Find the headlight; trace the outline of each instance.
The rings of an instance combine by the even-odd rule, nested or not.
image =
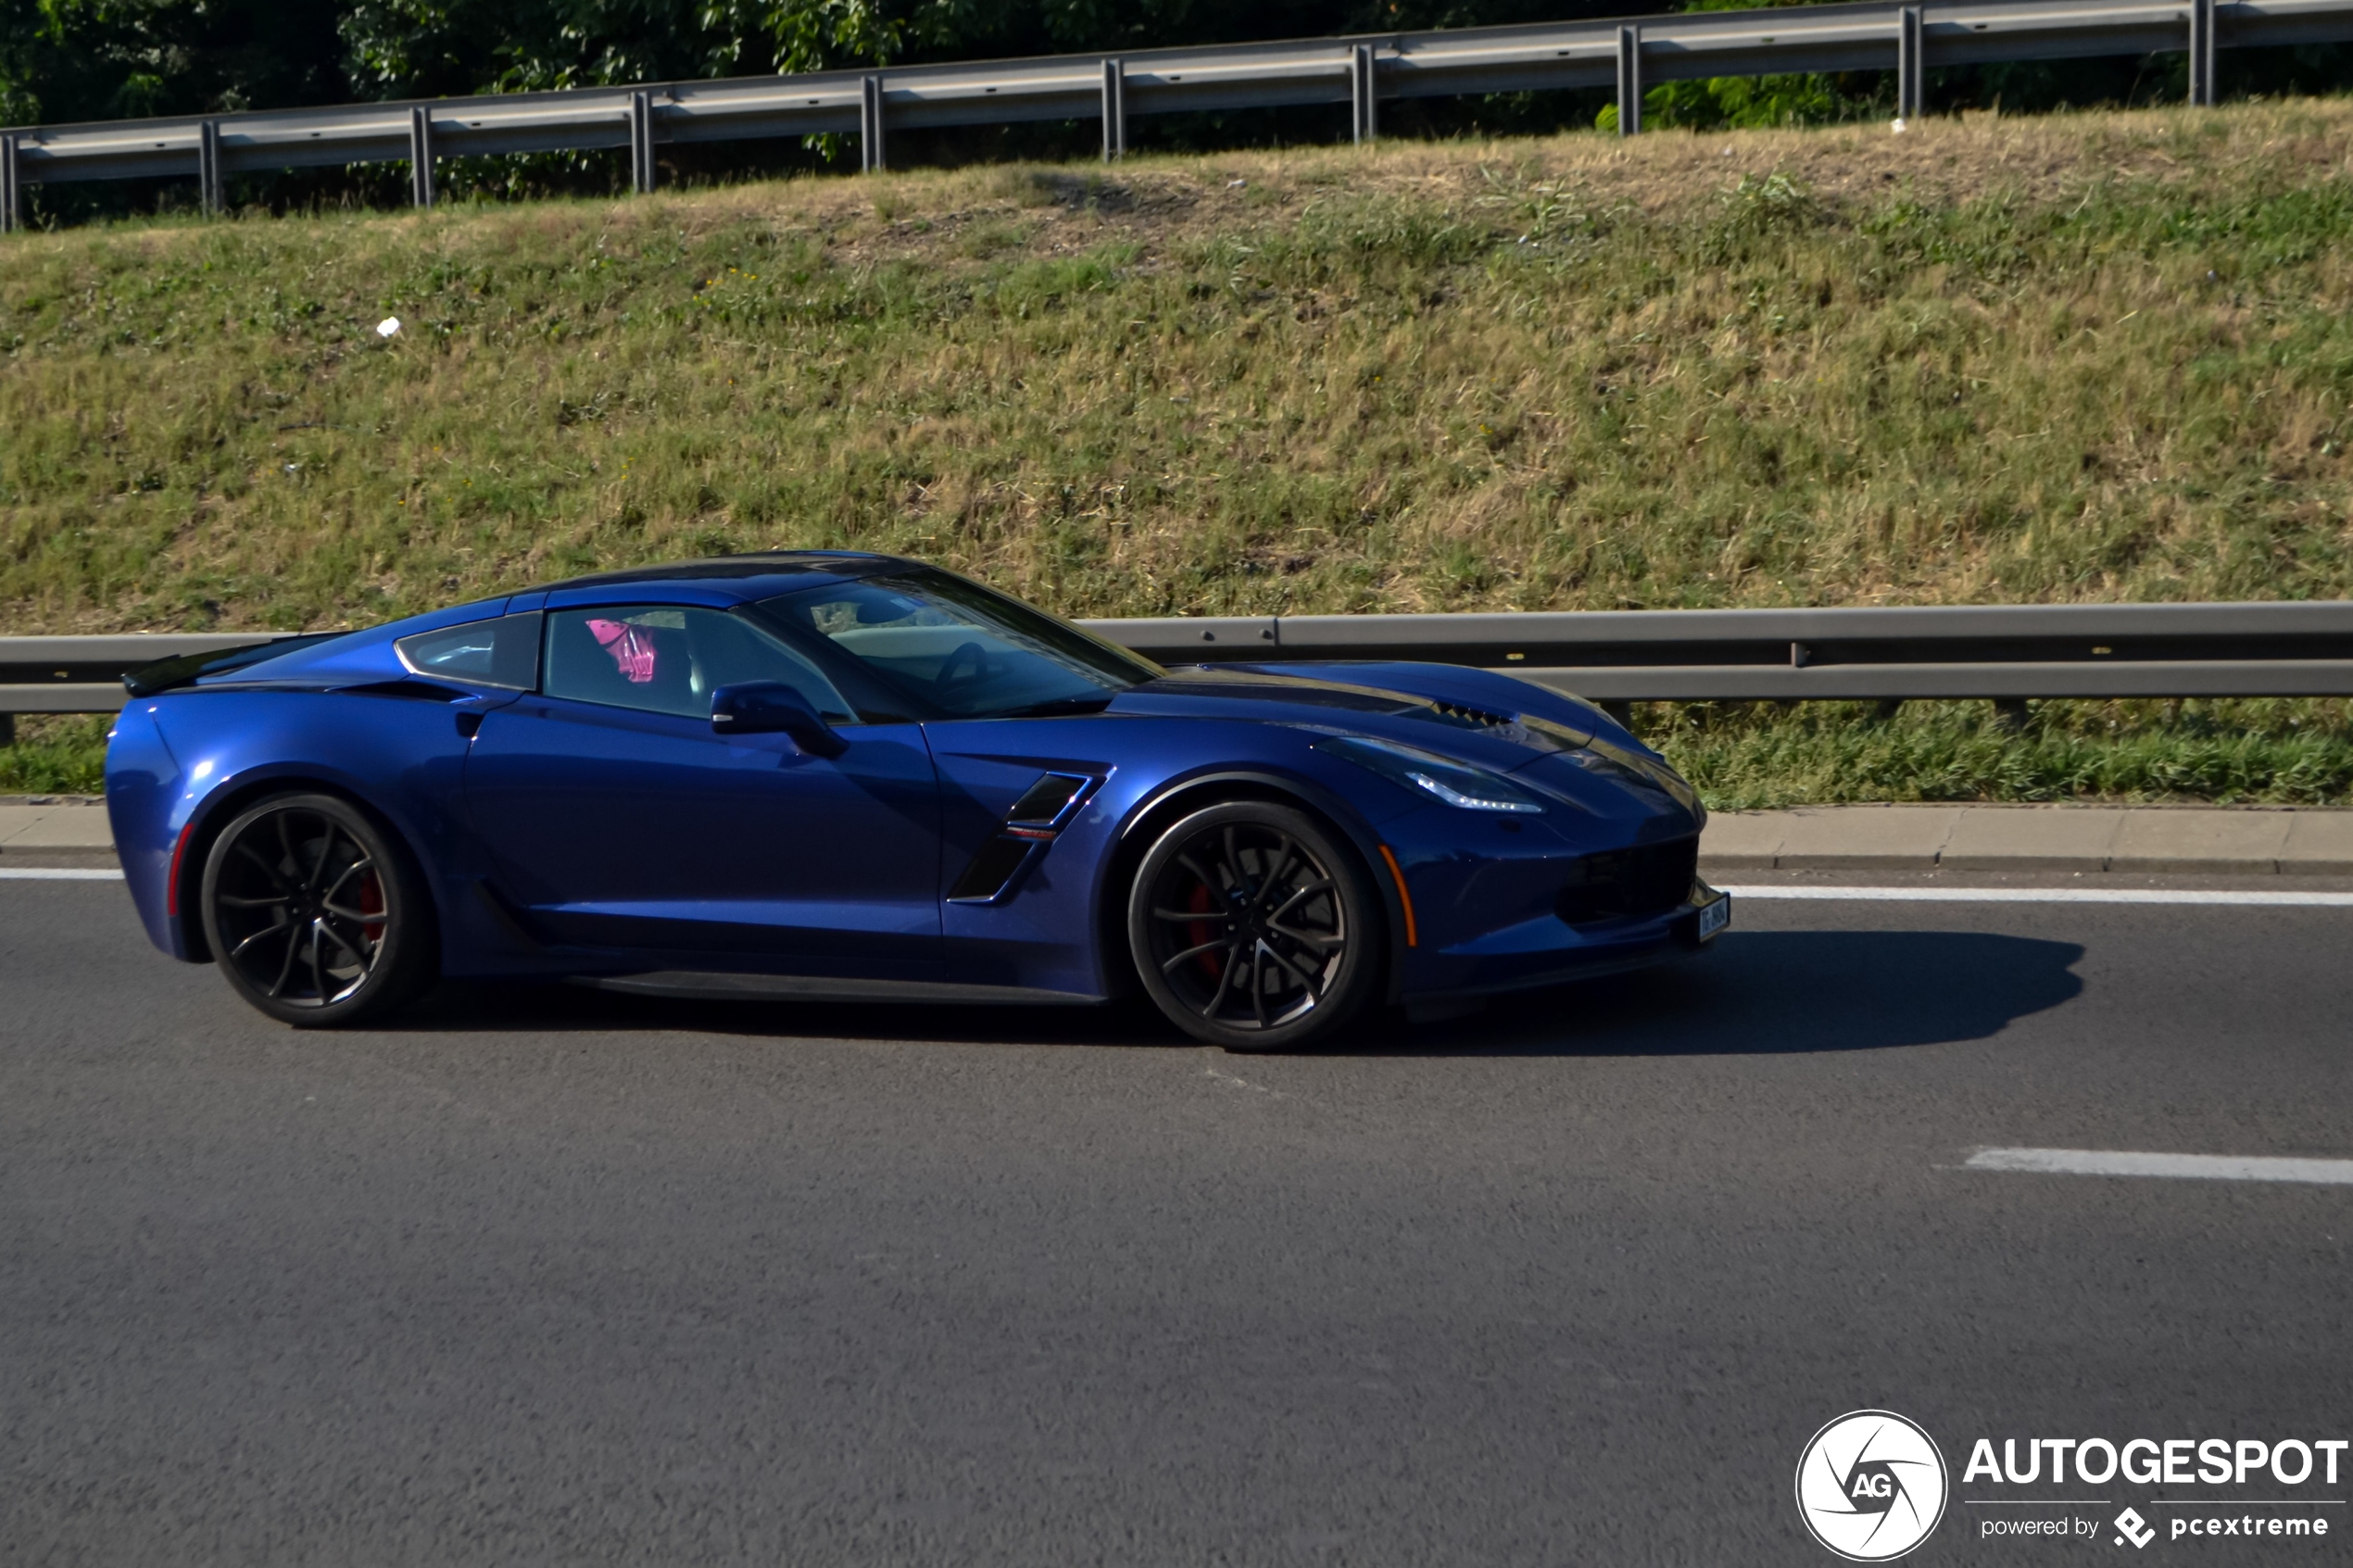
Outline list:
[[[1500,775],[1477,767],[1392,742],[1334,735],[1315,743],[1316,749],[1345,759],[1414,792],[1432,797],[1451,806],[1470,810],[1523,814],[1541,813],[1544,806]]]

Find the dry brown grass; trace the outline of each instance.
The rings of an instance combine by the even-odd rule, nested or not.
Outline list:
[[[1016,219],[1026,226],[1026,251],[1070,255],[1113,237],[1156,248],[1230,232],[1334,193],[1458,205],[1492,198],[1499,171],[1520,184],[1555,183],[1601,207],[1628,206],[1655,219],[1684,215],[1717,199],[1729,184],[1781,174],[1832,206],[1876,205],[1894,190],[1918,202],[1947,207],[1991,199],[2033,207],[2062,207],[2106,188],[2165,189],[2206,196],[2244,193],[2250,173],[2271,185],[2353,177],[2353,100],[2239,107],[2221,115],[2140,112],[2003,118],[1987,112],[1914,122],[1899,134],[1883,125],[1710,133],[1672,131],[1625,140],[1593,134],[1513,142],[1408,144],[1230,153],[1213,158],[1150,161],[1104,171],[1087,168],[892,172],[879,197],[862,182],[828,180],[738,188],[697,198],[702,222],[766,221],[822,236],[853,264],[905,258],[949,264],[975,256],[970,236]]]

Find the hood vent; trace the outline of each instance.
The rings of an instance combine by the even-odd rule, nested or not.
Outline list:
[[[1519,722],[1516,716],[1496,713],[1445,700],[1433,700],[1430,708],[1436,716],[1445,721],[1469,728],[1481,730],[1508,727]]]

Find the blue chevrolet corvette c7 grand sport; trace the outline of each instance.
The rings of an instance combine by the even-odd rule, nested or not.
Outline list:
[[[1139,989],[1192,1035],[1234,1049],[1290,1048],[1328,1035],[1370,1003],[1437,1004],[1628,968],[1702,945],[1727,923],[1730,902],[1695,876],[1702,806],[1661,758],[1589,705],[1491,671],[1409,663],[1240,664],[1166,670],[963,577],[907,559],[844,553],[774,553],[600,574],[375,627],[164,661],[132,673],[107,760],[107,802],[131,892],[154,943],[176,959],[215,962],[253,1006],[293,1025],[336,1025],[382,1015],[443,976],[564,978],[631,992],[734,997],[1092,1004]]]

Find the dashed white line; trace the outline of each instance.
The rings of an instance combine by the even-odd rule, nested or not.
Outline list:
[[[2278,1158],[2021,1148],[1998,1148],[1975,1150],[1964,1162],[1964,1169],[2024,1173],[2353,1185],[2353,1159]]]
[[[2259,906],[2353,908],[2353,892],[2298,890],[2124,889],[2082,888],[1778,885],[1732,885],[1722,888],[1737,899],[1835,901],[1963,903],[2058,903],[2183,906]]]
[[[124,873],[119,869],[76,868],[15,868],[0,867],[0,880],[68,881],[120,881]]]

